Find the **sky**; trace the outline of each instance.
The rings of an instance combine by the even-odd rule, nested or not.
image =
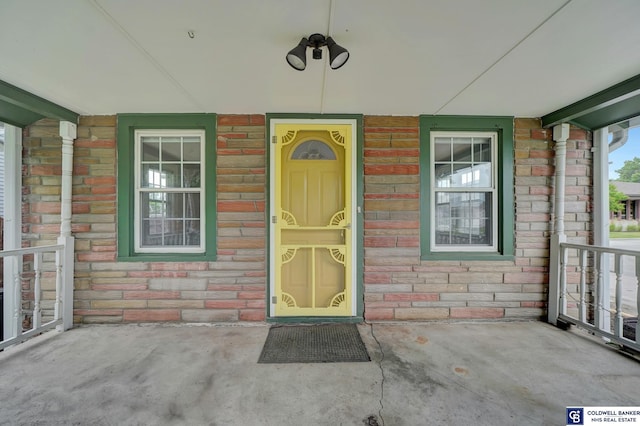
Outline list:
[[[635,157],[640,157],[640,127],[634,127],[629,130],[629,134],[627,142],[621,147],[609,154],[609,180],[616,180],[619,174],[614,171],[621,168],[626,160],[631,160]]]

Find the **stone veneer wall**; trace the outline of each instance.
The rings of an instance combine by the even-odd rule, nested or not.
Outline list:
[[[414,117],[366,117],[365,123],[365,317],[372,320],[442,319],[451,318],[536,318],[543,315],[547,300],[549,255],[549,237],[552,231],[554,155],[551,129],[542,129],[538,119],[515,119],[514,137],[515,163],[514,178],[516,226],[515,233],[516,261],[420,261],[419,232],[419,136],[418,119]],[[591,144],[585,131],[573,129],[568,144],[566,206],[566,230],[570,241],[588,243],[591,237]]]
[[[264,115],[217,115],[217,260],[213,262],[118,262],[116,258],[116,116],[81,117],[74,149],[73,232],[76,238],[75,321],[79,323],[103,323],[169,321],[200,322],[235,321],[261,321],[265,319],[266,275],[266,233],[265,202],[267,192],[265,126]],[[515,261],[420,261],[420,208],[419,121],[417,117],[365,116],[364,121],[364,249],[365,319],[373,320],[473,319],[490,318],[539,318],[546,307],[553,196],[553,143],[550,129],[542,129],[538,119],[515,119]],[[24,131],[24,231],[26,244],[54,243],[59,229],[60,144],[57,121],[41,120]],[[572,129],[567,151],[566,228],[569,241],[591,243],[592,162],[590,134],[578,129]]]

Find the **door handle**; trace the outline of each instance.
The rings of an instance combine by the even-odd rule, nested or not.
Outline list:
[[[351,223],[349,223],[344,226],[342,231],[341,232],[342,244],[344,244],[346,243],[345,238],[345,231],[343,230],[350,230],[351,228]]]

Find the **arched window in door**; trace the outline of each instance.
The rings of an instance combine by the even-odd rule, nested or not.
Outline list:
[[[317,140],[309,140],[302,143],[296,148],[292,154],[291,159],[296,160],[336,160],[336,155],[332,149],[324,142]]]

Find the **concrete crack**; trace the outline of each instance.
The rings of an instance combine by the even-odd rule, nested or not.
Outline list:
[[[371,334],[379,349],[381,355],[378,361],[378,366],[380,370],[381,374],[380,391],[380,397],[379,402],[380,408],[378,412],[379,417],[381,422],[381,426],[384,426],[384,419],[382,414],[384,407],[383,400],[384,402],[384,397],[385,373],[383,366],[385,355],[381,344],[374,332],[373,323],[364,322],[369,325]],[[373,425],[378,426],[377,422],[374,421]],[[373,419],[370,419],[369,425],[372,425],[371,420]]]

